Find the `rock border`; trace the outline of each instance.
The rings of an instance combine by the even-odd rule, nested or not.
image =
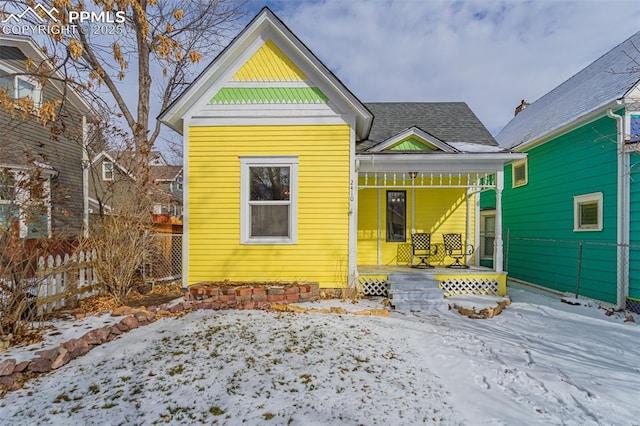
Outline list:
[[[319,296],[319,283],[306,282],[298,284],[289,284],[253,287],[245,285],[232,285],[220,286],[213,283],[199,283],[190,287],[186,298],[195,300],[186,300],[170,306],[166,304],[159,307],[133,308],[126,306],[116,308],[112,311],[111,316],[125,316],[118,323],[91,330],[79,338],[73,338],[53,348],[36,351],[37,358],[20,362],[13,358],[9,358],[0,362],[0,398],[7,392],[21,389],[25,382],[40,375],[49,373],[88,353],[95,347],[111,341],[126,332],[149,324],[161,318],[175,316],[197,310],[219,310],[242,309],[246,310],[269,309],[274,302],[282,304],[315,301]]]

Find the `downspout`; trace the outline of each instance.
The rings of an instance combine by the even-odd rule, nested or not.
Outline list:
[[[630,188],[629,184],[630,168],[629,156],[625,149],[624,130],[624,117],[614,113],[612,109],[607,109],[607,116],[616,120],[617,140],[617,302],[616,304],[618,309],[625,309],[629,285],[629,217],[630,209],[629,205],[630,195]]]

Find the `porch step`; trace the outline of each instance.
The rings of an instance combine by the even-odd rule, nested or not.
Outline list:
[[[443,303],[443,299],[431,299],[427,300],[420,300],[397,302],[394,306],[395,310],[400,311],[427,311],[432,310]]]
[[[402,289],[393,289],[389,290],[389,298],[392,304],[395,302],[403,302],[419,300],[423,300],[442,299],[443,297],[444,291],[440,289],[436,288],[426,288],[424,289],[412,289],[408,290]]]
[[[397,273],[389,274],[387,281],[388,295],[391,304],[396,310],[411,311],[432,310],[434,306],[440,304],[443,298],[444,291],[439,288],[439,283],[434,277],[435,273],[428,270],[424,270],[414,273]]]
[[[389,289],[400,289],[405,290],[431,288],[438,288],[439,283],[435,279],[433,273],[429,274],[389,274],[387,281]]]

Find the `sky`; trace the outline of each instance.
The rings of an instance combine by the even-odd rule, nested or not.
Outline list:
[[[467,103],[494,136],[513,118],[515,108],[523,99],[533,102],[622,42],[640,29],[640,0],[591,0],[569,1],[543,0],[466,0],[247,0],[247,14],[229,34],[229,41],[265,6],[270,7],[325,65],[363,102],[419,102],[462,101]],[[122,83],[124,97],[134,110],[137,96],[135,72],[131,72]],[[195,75],[212,61],[219,51],[212,51],[196,66]],[[162,138],[180,142],[181,136],[164,125]],[[152,119],[160,113],[157,102],[152,102]],[[172,156],[165,141],[161,140],[159,148]],[[156,82],[162,82],[161,75],[153,75]],[[135,60],[131,58],[131,71],[135,71]]]
[[[9,393],[0,402],[0,423],[4,425],[154,424],[297,425],[576,425],[637,425],[640,414],[638,403],[640,326],[635,322],[624,322],[625,312],[608,315],[593,302],[582,300],[578,306],[561,303],[559,297],[539,294],[510,283],[509,292],[513,302],[499,315],[490,319],[471,319],[447,308],[451,304],[487,306],[491,297],[458,296],[433,302],[432,309],[421,312],[391,312],[389,317],[314,313],[299,314],[259,311],[198,311],[176,318],[165,318],[131,331],[50,373],[28,382],[24,389]],[[44,344],[16,348],[0,354],[0,361],[12,356],[19,361],[35,357],[33,348],[52,348],[72,337],[80,337],[90,329],[121,320],[108,314],[78,320],[56,321],[47,330]],[[340,307],[357,311],[380,309],[380,300],[360,300],[358,304],[331,300],[301,304],[308,308]]]
[[[271,8],[307,46],[363,102],[403,101],[412,102],[462,101],[467,103],[494,136],[508,123],[522,99],[533,102],[626,39],[640,29],[640,2],[593,0],[571,1],[496,1],[362,0],[264,1],[250,0],[249,20],[265,5]]]

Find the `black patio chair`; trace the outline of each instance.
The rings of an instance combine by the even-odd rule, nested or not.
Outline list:
[[[427,233],[412,233],[411,240],[411,268],[433,268],[433,266],[427,263],[427,259],[437,254],[438,247],[434,245],[431,245],[431,234]],[[416,257],[420,260],[418,264],[413,263]]]
[[[468,268],[470,267],[460,260],[463,258],[474,253],[474,249],[473,245],[468,245],[463,243],[462,234],[458,233],[447,233],[443,235],[445,251],[447,255],[455,260],[453,264],[446,266],[449,268]]]

